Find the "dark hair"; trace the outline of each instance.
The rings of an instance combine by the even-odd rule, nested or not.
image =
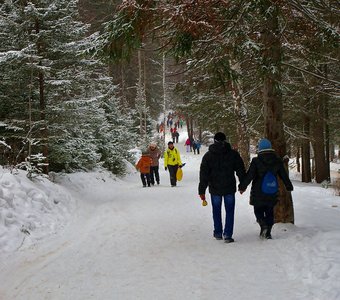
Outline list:
[[[221,132],[217,132],[214,137],[214,141],[219,142],[226,141],[226,136],[225,134]]]

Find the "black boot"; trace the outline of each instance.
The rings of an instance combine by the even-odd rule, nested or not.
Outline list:
[[[271,232],[272,226],[268,226],[265,234],[265,238],[268,239],[272,239]]]
[[[268,228],[264,220],[263,219],[259,219],[258,221],[258,225],[259,224],[261,229],[260,230],[260,235],[259,233],[260,238],[265,238],[267,231]]]

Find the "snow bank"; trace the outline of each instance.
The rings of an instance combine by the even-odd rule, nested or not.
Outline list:
[[[28,179],[24,171],[16,171],[12,174],[10,170],[4,169],[0,166],[0,252],[8,252],[17,250],[25,244],[26,246],[46,236],[54,233],[66,225],[75,206],[75,202],[71,196],[61,187],[45,178],[39,177],[32,180]]]

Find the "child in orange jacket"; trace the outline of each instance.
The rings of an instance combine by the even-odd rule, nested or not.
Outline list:
[[[150,170],[152,162],[152,160],[148,152],[143,150],[141,158],[139,160],[136,165],[136,169],[140,171],[140,177],[142,181],[143,187],[146,187],[146,183],[147,184],[149,188],[151,185]]]

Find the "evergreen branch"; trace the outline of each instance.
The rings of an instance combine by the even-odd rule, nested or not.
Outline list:
[[[330,82],[337,85],[340,85],[340,82],[335,80],[329,79],[326,77],[325,77],[313,72],[300,68],[287,63],[283,63],[281,64],[292,68],[293,68],[302,72],[305,73],[309,74],[320,79],[322,79],[326,81]]]

